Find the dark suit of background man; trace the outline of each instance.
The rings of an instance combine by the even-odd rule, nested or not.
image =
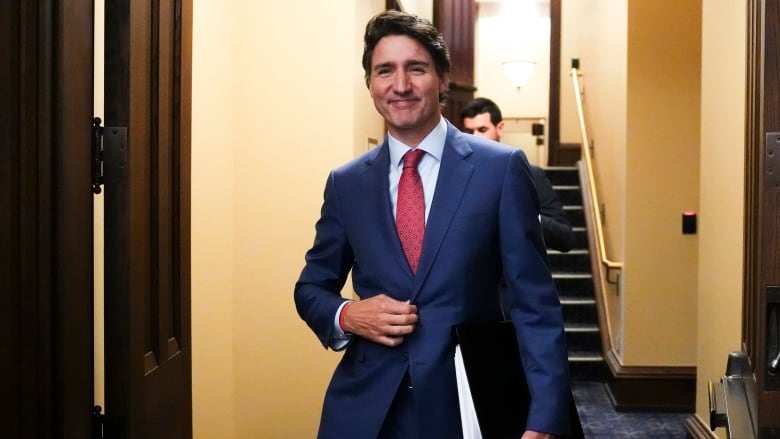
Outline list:
[[[316,222],[316,236],[293,294],[298,312],[326,348],[345,351],[326,391],[319,429],[319,438],[379,438],[418,439],[462,437],[454,361],[453,325],[468,322],[492,322],[502,319],[496,292],[502,279],[506,280],[512,316],[532,397],[524,438],[550,438],[567,430],[570,389],[561,308],[548,267],[537,213],[538,202],[529,165],[521,150],[462,133],[442,117],[441,106],[448,88],[450,61],[447,45],[429,21],[398,11],[384,11],[370,20],[366,27],[363,63],[367,85],[376,108],[390,129],[384,143],[331,172],[326,181],[320,219]],[[425,152],[418,167],[425,193],[425,233],[418,268],[414,272],[402,249],[394,220],[402,155],[417,147]],[[345,300],[340,294],[350,272],[358,301]]]
[[[531,169],[540,203],[540,211],[543,234],[546,246],[551,249],[566,252],[573,247],[575,239],[574,233],[567,215],[551,184],[542,168],[531,165]],[[463,108],[461,115],[465,129],[477,136],[483,137],[500,142],[505,123],[499,108],[492,100],[483,97],[475,99]]]

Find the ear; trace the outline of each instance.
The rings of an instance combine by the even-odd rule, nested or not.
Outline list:
[[[444,75],[440,76],[439,80],[440,82],[440,88],[439,86],[440,93],[444,93],[448,91],[449,87],[449,75],[450,74],[446,73]]]
[[[496,126],[496,132],[499,139],[503,136],[502,135],[505,125],[505,123],[502,119]]]

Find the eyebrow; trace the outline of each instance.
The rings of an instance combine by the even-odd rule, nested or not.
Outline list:
[[[410,60],[404,63],[405,68],[416,66],[430,67],[430,63],[423,60]],[[389,62],[380,63],[374,66],[372,70],[377,70],[383,68],[393,67],[396,63],[388,61]]]

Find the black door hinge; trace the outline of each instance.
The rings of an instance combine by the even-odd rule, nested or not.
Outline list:
[[[101,186],[103,183],[103,146],[102,148],[103,128],[101,125],[102,121],[98,116],[92,119],[92,192],[95,194],[100,194],[102,190]]]
[[[113,416],[102,414],[102,406],[94,406],[92,413],[92,439],[116,439],[125,437],[125,431],[124,418],[119,416]]]

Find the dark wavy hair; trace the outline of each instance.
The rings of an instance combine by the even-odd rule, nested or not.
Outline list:
[[[371,18],[367,24],[364,36],[364,49],[362,59],[366,84],[368,86],[370,82],[371,68],[371,63],[375,47],[382,38],[389,35],[405,35],[415,40],[423,46],[432,57],[437,74],[441,77],[450,72],[451,66],[451,61],[448,47],[442,36],[431,22],[415,15],[395,10],[386,10]],[[445,102],[447,95],[446,91],[440,95],[440,102]]]
[[[497,105],[491,100],[487,98],[481,97],[475,99],[466,105],[462,110],[460,115],[462,119],[469,118],[473,118],[480,114],[487,112],[490,114],[490,120],[493,125],[498,125],[503,120],[501,111]]]

